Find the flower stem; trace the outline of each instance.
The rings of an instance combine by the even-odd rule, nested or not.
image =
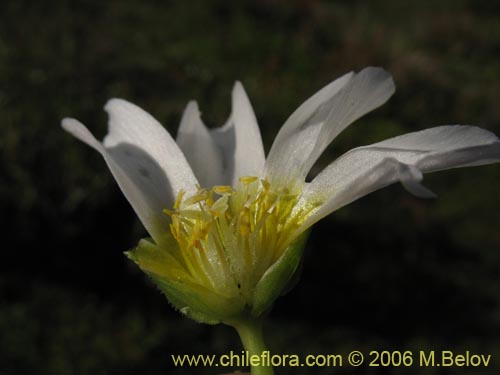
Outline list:
[[[237,331],[241,339],[244,349],[248,352],[248,356],[251,366],[251,375],[273,375],[274,373],[273,367],[270,363],[270,354],[265,345],[263,339],[262,320],[245,320],[232,324]],[[252,356],[258,356],[259,360],[252,361]],[[253,365],[252,362],[259,362],[259,365]]]

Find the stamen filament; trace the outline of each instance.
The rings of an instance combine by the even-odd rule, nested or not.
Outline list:
[[[193,279],[225,295],[242,295],[251,300],[251,292],[260,278],[272,264],[278,260],[288,246],[295,238],[296,232],[308,213],[300,210],[300,216],[293,213],[300,194],[291,194],[287,189],[273,190],[272,185],[266,180],[251,176],[240,178],[240,185],[236,188],[228,186],[215,186],[210,189],[199,188],[198,192],[192,196],[185,198],[183,190],[179,194],[172,210],[163,210],[172,220],[170,227],[173,236],[178,243],[182,262]]]

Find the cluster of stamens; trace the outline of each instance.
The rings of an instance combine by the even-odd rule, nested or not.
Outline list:
[[[283,253],[294,237],[296,231],[305,215],[297,215],[294,210],[299,195],[289,193],[285,188],[275,192],[267,180],[254,177],[242,177],[237,188],[226,186],[216,186],[209,189],[200,188],[194,196],[185,198],[183,191],[178,195],[173,210],[164,210],[172,219],[170,226],[171,233],[179,245],[176,256],[194,281],[228,297],[238,295],[250,298],[253,288],[267,270]]]

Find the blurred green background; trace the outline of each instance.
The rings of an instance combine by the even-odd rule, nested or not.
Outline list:
[[[0,374],[76,375],[81,374],[217,374],[216,368],[173,368],[170,353],[220,354],[241,349],[236,333],[224,326],[209,327],[191,322],[175,312],[123,253],[146,234],[98,154],[60,130],[61,117],[75,116],[101,137],[106,131],[106,117],[101,108],[109,97],[124,97],[150,112],[174,134],[185,104],[191,99],[198,100],[205,122],[214,127],[223,123],[230,112],[230,90],[235,80],[242,80],[255,108],[267,150],[280,126],[302,101],[342,73],[371,65],[382,66],[393,74],[398,91],[388,103],[346,130],[320,160],[316,172],[347,149],[396,135],[441,124],[477,124],[500,135],[500,2],[488,0],[394,1],[285,1],[117,1],[3,1],[0,6],[0,204],[2,236],[0,271]],[[275,353],[335,353],[353,350],[466,350],[493,355],[493,363],[488,369],[362,368],[277,369],[277,374],[497,374],[500,367],[500,165],[450,171],[426,176],[425,183],[440,196],[435,200],[414,199],[397,184],[371,195],[331,215],[314,227],[306,252],[300,284],[277,302],[267,326],[268,344]]]

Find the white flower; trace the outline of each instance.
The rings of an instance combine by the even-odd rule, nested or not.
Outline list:
[[[395,90],[391,76],[384,69],[369,67],[358,73],[348,73],[326,86],[305,102],[291,115],[280,130],[266,160],[259,130],[251,104],[241,84],[237,81],[232,92],[232,112],[226,124],[218,129],[208,129],[201,120],[196,102],[190,102],[183,115],[176,142],[154,118],[138,107],[121,99],[111,99],[104,108],[109,114],[109,132],[102,143],[96,140],[84,125],[74,119],[63,119],[63,128],[101,153],[122,190],[154,241],[143,245],[144,250],[133,259],[157,281],[175,306],[203,321],[229,320],[248,308],[253,315],[258,315],[268,308],[293,275],[302,249],[301,235],[318,220],[347,204],[382,187],[400,181],[408,191],[419,196],[433,196],[421,183],[423,173],[453,168],[493,163],[500,160],[500,140],[491,132],[472,126],[441,126],[400,136],[349,151],[334,161],[309,183],[305,181],[308,172],[325,149],[338,134],[357,119],[386,102]],[[212,295],[199,304],[200,294]],[[231,311],[221,317],[221,306]],[[176,295],[175,288],[184,290]]]

